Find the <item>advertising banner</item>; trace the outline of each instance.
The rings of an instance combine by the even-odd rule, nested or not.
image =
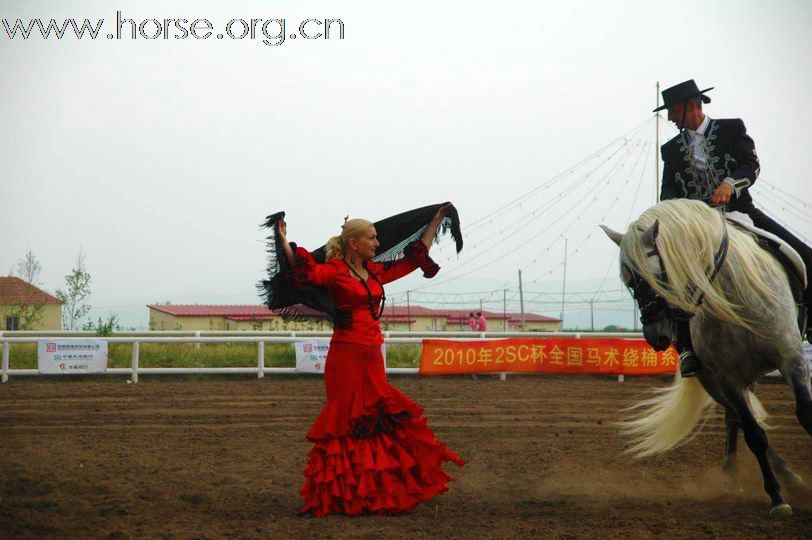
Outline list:
[[[296,371],[306,373],[324,373],[330,341],[329,339],[313,339],[297,341],[294,344],[296,359]],[[382,346],[382,355],[385,362],[386,356],[386,348]]]
[[[104,340],[68,340],[50,339],[38,341],[38,369],[40,373],[53,374],[70,374],[103,373],[107,370],[108,356],[108,342]]]
[[[327,355],[329,348],[329,339],[314,339],[312,340],[305,340],[294,343],[296,362],[296,371],[306,373],[319,373],[323,374]]]
[[[419,372],[424,375],[457,374],[495,372],[517,372],[571,374],[654,374],[673,373],[676,369],[678,356],[673,347],[661,352],[654,351],[646,341],[641,339],[571,338],[510,338],[482,341],[467,341],[432,339],[424,339]]]

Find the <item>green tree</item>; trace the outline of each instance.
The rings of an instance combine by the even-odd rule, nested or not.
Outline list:
[[[58,289],[56,292],[57,297],[63,302],[63,328],[70,331],[75,330],[79,322],[90,310],[90,306],[85,302],[90,295],[90,289],[91,277],[85,266],[84,253],[80,250],[73,268],[70,273],[65,276],[66,282],[66,287],[64,290]]]
[[[613,325],[609,325],[605,327],[604,327],[602,331],[605,332],[631,332],[633,331],[629,329],[621,326]]]
[[[40,277],[42,267],[33,252],[29,250],[23,258],[18,261],[16,269],[12,274],[33,286],[26,289],[25,296],[18,302],[12,305],[7,314],[17,317],[20,330],[32,330],[41,323],[44,316],[45,305],[40,303],[34,303],[35,298],[38,296],[35,287],[41,286]]]
[[[118,314],[110,313],[107,320],[99,318],[97,323],[92,322],[90,319],[83,325],[82,329],[86,331],[95,331],[97,336],[106,337],[112,336],[115,331],[122,330],[118,322]]]

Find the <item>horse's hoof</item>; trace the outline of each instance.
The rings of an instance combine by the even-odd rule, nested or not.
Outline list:
[[[772,507],[769,513],[770,518],[776,520],[785,519],[791,517],[793,513],[790,504],[783,503]]]

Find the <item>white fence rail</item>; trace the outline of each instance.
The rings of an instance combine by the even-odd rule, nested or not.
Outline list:
[[[170,332],[117,332],[108,337],[100,337],[91,332],[0,331],[0,342],[2,346],[2,363],[0,367],[0,377],[3,383],[7,382],[10,376],[29,376],[44,375],[36,369],[10,369],[10,343],[38,343],[41,339],[54,338],[70,341],[91,338],[102,339],[110,343],[132,343],[131,364],[130,368],[109,368],[102,374],[115,375],[128,375],[133,383],[138,382],[139,375],[162,374],[254,374],[261,379],[266,374],[298,373],[294,367],[265,367],[265,343],[295,343],[304,338],[330,338],[332,332],[227,332],[205,331]],[[257,343],[257,366],[253,367],[185,368],[176,367],[150,368],[140,367],[140,347],[141,343],[193,343],[199,348],[200,343]],[[510,337],[631,338],[643,337],[638,333],[612,333],[550,332],[484,332],[475,334],[471,332],[384,332],[384,347],[390,344],[422,344],[422,339],[428,337],[475,341]],[[386,372],[392,374],[415,374],[419,372],[419,368],[394,368],[386,366]],[[505,373],[500,373],[500,378],[505,379]],[[624,380],[622,374],[617,379]]]

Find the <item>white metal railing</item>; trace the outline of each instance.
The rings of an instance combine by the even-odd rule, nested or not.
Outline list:
[[[0,367],[0,379],[4,383],[8,381],[9,376],[44,375],[36,369],[10,369],[10,343],[38,343],[41,339],[57,337],[69,340],[80,340],[92,337],[105,340],[109,343],[132,343],[131,364],[130,368],[109,368],[99,375],[129,375],[132,382],[136,383],[140,374],[255,374],[262,379],[266,373],[298,373],[294,367],[265,367],[265,343],[294,343],[304,338],[331,337],[333,332],[244,332],[188,331],[179,336],[167,336],[166,333],[177,334],[182,332],[118,332],[109,337],[101,337],[91,332],[0,331],[0,341],[2,345],[2,363]],[[175,367],[161,368],[140,368],[140,343],[194,343],[198,349],[201,343],[257,343],[257,367],[184,368]],[[384,332],[384,348],[389,344],[421,344],[424,337],[453,338],[457,340],[472,341],[510,337],[608,337],[638,338],[643,336],[633,333],[530,332],[428,332]],[[386,366],[386,372],[392,374],[415,374],[419,372],[419,368],[394,368]],[[499,373],[501,379],[505,380],[507,372]],[[623,375],[618,375],[618,380],[623,382]]]
[[[462,331],[384,331],[383,333],[392,337],[465,337],[469,338],[478,337],[496,338],[503,337],[573,337],[614,338],[643,338],[642,332],[607,332],[573,331],[560,332],[540,331],[509,332],[497,331],[480,332]],[[252,337],[256,336],[271,337],[332,337],[332,331],[249,331],[201,330],[162,330],[160,331],[114,331],[111,337],[125,337],[158,336],[175,337],[192,336],[196,337],[215,336],[239,336]],[[0,337],[99,337],[96,332],[88,331],[0,331]]]

